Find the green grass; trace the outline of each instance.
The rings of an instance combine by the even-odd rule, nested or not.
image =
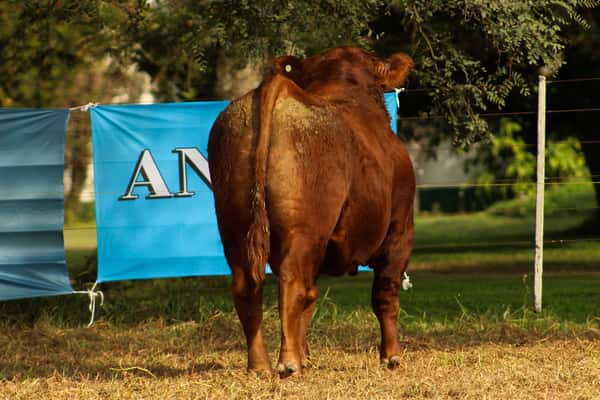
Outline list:
[[[493,330],[510,320],[549,322],[548,327],[558,332],[564,329],[588,329],[591,325],[600,328],[600,291],[598,287],[600,273],[546,273],[544,285],[544,312],[539,316],[531,313],[532,279],[519,274],[477,273],[455,274],[431,272],[415,272],[410,275],[415,288],[401,293],[402,312],[399,323],[415,333],[427,334],[430,330],[445,326],[452,333],[452,328],[474,319],[480,319]],[[235,319],[229,288],[229,277],[215,278],[195,278],[130,281],[101,285],[107,301],[99,311],[99,320],[120,326],[131,326],[158,318],[170,323],[192,320],[202,324],[223,314]],[[320,291],[319,305],[315,318],[316,325],[347,322],[355,325],[376,324],[370,308],[371,273],[365,272],[353,277],[336,278],[324,277],[319,281]],[[39,320],[51,320],[56,326],[71,327],[79,326],[88,320],[87,296],[59,296],[1,303],[0,307],[5,322],[20,323],[34,323]],[[277,316],[277,288],[273,278],[269,278],[265,294],[265,309],[268,315]],[[558,321],[565,326],[552,327]]]
[[[398,322],[404,361],[399,371],[391,372],[378,367],[379,327],[370,307],[372,272],[362,272],[353,277],[322,277],[319,281],[320,296],[308,337],[311,348],[311,370],[301,378],[282,381],[245,374],[246,352],[242,333],[230,294],[230,277],[188,278],[129,281],[101,284],[106,300],[98,309],[96,324],[90,329],[84,327],[89,318],[87,295],[77,295],[27,299],[0,303],[0,346],[5,350],[0,358],[0,397],[22,399],[43,397],[52,399],[93,398],[347,398],[350,392],[361,398],[484,398],[494,393],[503,398],[595,398],[599,367],[597,357],[600,340],[600,243],[590,241],[546,244],[543,313],[532,312],[533,218],[530,212],[514,212],[525,199],[484,212],[465,215],[442,215],[417,218],[415,252],[409,271],[415,288],[401,292],[401,311]],[[68,266],[74,289],[90,287],[96,276],[94,225],[80,221],[69,226],[65,233]],[[264,333],[271,360],[275,359],[280,344],[276,279],[269,275],[264,295]],[[587,216],[560,211],[547,214],[547,237],[579,239],[579,227]],[[576,202],[586,191],[576,191],[568,195],[552,193],[548,196]]]
[[[580,210],[580,215],[586,217],[589,213],[596,206],[595,202],[593,185],[591,180],[584,180],[578,179],[574,181],[550,183],[546,189],[544,198],[546,216],[553,216],[562,214],[573,215],[575,210]],[[535,213],[535,194],[532,195],[505,201],[495,203],[485,211],[490,214],[501,216],[524,217],[533,216]]]
[[[527,197],[496,203],[486,211],[468,214],[420,216],[416,218],[416,233],[411,270],[459,271],[470,270],[488,270],[524,273],[532,269],[534,253],[535,221],[534,211],[535,197]],[[552,270],[581,271],[600,270],[600,242],[581,239],[600,239],[600,229],[591,224],[592,228],[579,229],[588,221],[594,221],[594,196],[592,184],[588,182],[556,186],[546,192],[545,245],[545,265]],[[91,249],[95,249],[96,241],[94,223],[79,221],[69,225],[65,232],[65,240],[68,250],[68,264],[73,274],[80,274],[82,265],[86,264],[84,271],[89,276],[90,264],[87,259]]]
[[[422,321],[437,323],[447,321],[458,320],[469,314],[502,316],[506,312],[520,315],[531,308],[532,294],[532,277],[519,274],[477,273],[456,274],[431,272],[416,272],[410,275],[414,285],[413,289],[401,293],[402,319],[410,321],[416,318]],[[600,273],[549,273],[546,277],[544,286],[545,302],[544,312],[549,316],[559,316],[564,320],[580,323],[584,323],[595,317],[600,317],[600,292],[597,281],[600,277]],[[369,310],[371,277],[368,272],[355,277],[323,279],[321,285],[328,295],[338,306],[340,311],[348,313],[359,308]]]
[[[415,245],[411,264],[413,269],[443,270],[447,271],[474,270],[515,271],[526,272],[532,268],[534,257],[535,221],[535,197],[526,197],[497,203],[485,211],[469,214],[421,216],[416,219]],[[555,187],[546,192],[545,199],[546,207],[544,227],[545,244],[544,257],[544,265],[553,270],[576,271],[600,270],[600,228],[591,224],[586,225],[586,221],[594,221],[595,209],[593,188],[590,182]]]
[[[518,199],[498,204],[487,211],[472,214],[417,217],[415,248],[409,271],[416,288],[402,294],[401,324],[423,330],[429,326],[452,325],[476,316],[487,319],[492,327],[509,318],[561,321],[587,327],[591,320],[595,325],[600,314],[600,243],[591,241],[546,244],[545,254],[544,315],[533,317],[526,312],[531,309],[533,256],[533,216],[528,213],[514,212],[518,208],[527,208],[533,199]],[[203,321],[219,314],[234,315],[227,277],[131,281],[103,284],[101,288],[106,296],[106,304],[99,309],[99,319],[119,325],[136,324],[154,318],[162,318],[168,321]],[[323,277],[320,281],[321,301],[315,320],[325,322],[362,318],[374,321],[370,311],[371,273],[361,273],[357,277],[335,278]],[[88,320],[87,297],[80,295],[15,301],[0,304],[0,311],[6,321],[33,323],[40,319],[49,319],[59,326],[77,326]],[[67,261],[73,286],[77,290],[91,286],[96,277],[95,234],[93,223],[78,222],[66,228]],[[576,238],[577,228],[589,215],[555,211],[547,214],[546,237]],[[585,204],[589,202],[591,186],[566,185],[547,194],[548,202],[558,209],[572,203]],[[265,299],[265,309],[276,315],[277,289],[273,278],[269,278]]]

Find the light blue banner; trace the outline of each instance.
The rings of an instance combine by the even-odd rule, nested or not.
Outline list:
[[[64,214],[64,191],[63,186],[64,164],[64,149],[69,111],[65,110],[0,109],[0,300],[64,294],[72,293],[66,267],[63,236]]]
[[[167,104],[98,106],[91,109],[98,251],[98,282],[137,279],[230,274],[224,255],[215,216],[212,192],[202,177],[202,167],[206,161],[209,132],[218,114],[227,106],[229,102],[192,102]],[[397,112],[395,94],[389,92],[385,97],[394,132]]]
[[[97,106],[91,110],[98,251],[98,282],[121,280],[199,275],[220,275],[229,273],[219,236],[211,191],[195,170],[191,162],[185,162],[187,188],[181,189],[181,155],[175,149],[195,149],[206,158],[206,151],[210,129],[218,114],[227,106],[229,102],[194,102],[147,105]],[[132,181],[139,182],[149,179],[145,174],[151,173],[152,163],[160,175],[154,178],[155,187],[135,183],[128,198],[127,193]],[[152,197],[152,189],[156,189],[158,196]],[[179,195],[185,192],[194,193],[187,196]],[[143,166],[137,174],[136,166]]]

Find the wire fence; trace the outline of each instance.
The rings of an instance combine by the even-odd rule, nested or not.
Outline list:
[[[518,179],[494,179],[494,182],[468,182],[464,181],[458,182],[428,182],[417,185],[420,190],[439,189],[456,189],[460,190],[513,187],[515,185],[535,187],[537,181]],[[492,242],[487,241],[470,243],[440,243],[415,245],[421,249],[454,249],[458,247],[479,248],[487,248],[497,246],[535,247],[535,242],[532,234],[531,240],[519,241],[510,241],[496,240]],[[549,189],[562,185],[600,185],[600,174],[593,173],[588,176],[566,177],[544,177],[544,186]],[[560,213],[573,213],[592,212],[596,213],[600,205],[589,205],[583,206],[579,205],[567,206],[550,206],[545,209],[545,214]],[[546,109],[545,115],[572,113],[595,113],[600,112],[600,106],[588,105],[584,107],[556,108]],[[553,237],[543,241],[544,244],[555,245],[564,245],[583,242],[600,242],[600,237],[567,237],[559,238]],[[519,111],[493,112],[483,112],[478,115],[484,118],[496,118],[528,116],[538,115],[538,110],[517,110]],[[592,82],[600,82],[600,77],[585,77],[570,79],[559,79],[547,81],[547,84],[578,84]],[[445,115],[427,114],[412,116],[399,116],[398,121],[417,121],[422,122],[445,119]],[[431,88],[410,88],[405,91],[406,95],[433,92]],[[600,144],[600,139],[589,139],[579,140],[580,145],[595,145]],[[413,149],[427,149],[427,145],[417,144],[408,144]],[[522,143],[522,145],[530,148],[537,145],[537,143]]]
[[[416,187],[420,192],[432,189],[454,189],[461,190],[510,187],[516,185],[526,185],[535,186],[537,181],[520,179],[504,178],[487,183],[472,181],[441,181],[419,182]],[[415,248],[420,250],[468,248],[470,249],[500,247],[510,247],[531,248],[535,244],[532,230],[531,240],[501,240],[473,242],[466,244],[448,240],[443,243],[416,243]],[[600,173],[593,173],[588,176],[554,177],[546,177],[544,183],[548,189],[563,185],[600,185]],[[588,237],[568,237],[558,238],[553,236],[544,240],[544,244],[559,246],[583,242],[596,243],[600,242],[600,238],[592,235]],[[594,212],[600,209],[600,205],[576,205],[572,207],[559,207],[551,206],[546,208],[546,213],[554,213],[567,212],[571,213],[586,212]],[[484,118],[495,118],[516,116],[533,116],[538,114],[536,110],[520,110],[519,111],[495,112],[485,112],[478,115]],[[600,105],[575,108],[556,108],[547,110],[545,114],[584,113],[600,112]],[[548,85],[562,85],[579,84],[600,81],[600,77],[582,77],[583,78],[547,80]],[[435,115],[425,114],[414,116],[398,116],[398,121],[424,121],[445,119],[444,115]],[[96,196],[119,196],[124,193],[108,192],[96,192],[92,190],[84,190],[81,195],[90,199]],[[433,88],[407,88],[403,93],[409,96],[414,93],[425,93],[432,92]],[[584,139],[578,141],[582,145],[600,145],[600,139]],[[65,231],[84,230],[92,230],[97,229],[95,225],[80,227],[66,227]],[[426,148],[426,146],[418,143],[407,143],[407,147],[416,150]],[[524,143],[523,145],[529,147],[537,146],[535,143]],[[447,145],[447,149],[453,146]],[[88,167],[94,163],[88,163]]]
[[[516,247],[527,247],[531,248],[534,244],[533,230],[531,240],[507,241],[497,240],[492,242],[488,241],[481,242],[459,243],[450,242],[434,244],[422,244],[416,243],[415,250],[468,248],[470,249],[513,246]],[[512,186],[516,184],[536,185],[535,181],[522,181],[514,179],[505,179],[503,182],[495,183],[445,182],[416,185],[421,190],[445,188],[458,189],[495,187],[502,186]],[[593,175],[589,177],[582,177],[560,178],[563,179],[570,179],[573,181],[551,181],[558,178],[547,178],[546,185],[552,186],[563,185],[588,185],[596,183],[600,183],[600,175]],[[600,242],[600,237],[591,237],[573,238],[569,237],[560,239],[554,238],[544,240],[544,243],[550,245],[558,245],[571,244],[579,242]],[[563,212],[570,212],[574,213],[600,210],[600,206],[596,206],[554,207],[547,207],[545,211],[549,214]],[[95,225],[89,225],[81,227],[66,227],[65,231],[93,230],[97,229]],[[108,195],[119,196],[124,193],[118,192],[102,192],[96,193],[92,191],[83,194],[96,195]]]

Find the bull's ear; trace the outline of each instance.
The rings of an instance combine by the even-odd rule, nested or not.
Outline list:
[[[275,58],[273,62],[273,72],[276,74],[282,74],[291,77],[299,75],[301,68],[301,60],[297,57],[287,55],[289,56],[280,56]]]
[[[410,71],[414,65],[412,58],[408,55],[404,53],[394,53],[392,56],[385,60],[375,60],[375,69],[378,81],[385,90],[390,90],[402,86],[405,82]]]

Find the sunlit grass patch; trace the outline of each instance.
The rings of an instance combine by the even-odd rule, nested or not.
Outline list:
[[[339,323],[317,318],[309,336],[311,348],[311,365],[304,375],[290,380],[246,374],[243,339],[233,315],[217,313],[202,322],[168,322],[160,318],[129,326],[101,322],[91,328],[56,328],[49,320],[40,320],[33,326],[4,325],[0,345],[7,350],[0,358],[0,398],[27,399],[41,396],[48,399],[89,398],[93,399],[238,398],[320,398],[347,399],[350,393],[357,398],[484,398],[492,395],[510,399],[533,399],[541,397],[594,399],[600,371],[597,355],[600,351],[600,336],[582,325],[569,332],[552,326],[560,321],[547,317],[532,323],[539,325],[539,331],[528,326],[527,317],[509,312],[500,317],[474,315],[466,311],[456,321],[429,323],[414,317],[401,316],[401,344],[405,349],[399,370],[391,371],[379,366],[377,346],[378,328],[364,310],[354,315],[340,313]],[[268,314],[266,322],[268,347],[272,361],[277,357],[277,316]]]

